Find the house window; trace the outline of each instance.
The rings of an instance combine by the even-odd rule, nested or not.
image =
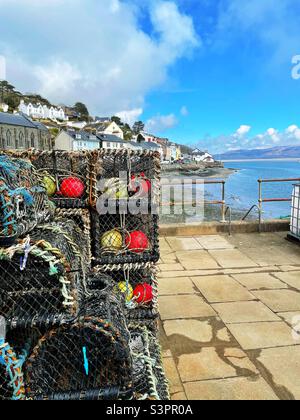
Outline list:
[[[19,134],[19,147],[24,148],[24,135],[21,131]]]
[[[6,135],[6,141],[7,147],[11,147],[12,145],[12,138],[11,131],[9,130],[7,130]]]
[[[31,133],[31,148],[35,148],[35,137],[34,133]]]
[[[107,143],[107,148],[110,149],[111,148],[111,144],[109,143]]]

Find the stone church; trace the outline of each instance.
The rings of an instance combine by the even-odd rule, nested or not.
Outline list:
[[[21,150],[24,149],[34,148],[38,150],[52,150],[52,144],[51,135],[47,127],[40,123],[31,120],[23,114],[13,114],[0,112],[0,150],[17,149]]]

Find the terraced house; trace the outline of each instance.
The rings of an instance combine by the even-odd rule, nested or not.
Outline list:
[[[23,114],[12,114],[0,112],[0,149],[4,150],[13,149],[25,149],[34,148],[40,150],[52,150],[52,144],[51,135],[47,127],[40,123],[31,120]]]

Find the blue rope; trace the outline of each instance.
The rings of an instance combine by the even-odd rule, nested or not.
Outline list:
[[[7,374],[10,379],[9,386],[13,389],[13,393],[12,400],[20,400],[26,398],[20,391],[23,386],[23,375],[21,370],[25,361],[27,357],[27,353],[25,350],[19,360],[17,358],[9,345],[5,343],[5,341],[2,337],[0,340],[1,354],[0,358],[1,364],[5,366]],[[14,357],[17,360],[13,360]],[[18,373],[18,369],[20,370]]]

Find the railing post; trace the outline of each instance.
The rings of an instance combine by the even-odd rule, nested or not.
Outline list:
[[[226,223],[226,210],[225,193],[225,182],[223,179],[222,184],[222,210],[221,221],[222,223]]]
[[[258,180],[259,186],[259,201],[258,199],[259,207],[258,205],[259,211],[259,233],[263,232],[262,231],[262,220],[263,206],[262,189],[262,180],[260,179]]]

